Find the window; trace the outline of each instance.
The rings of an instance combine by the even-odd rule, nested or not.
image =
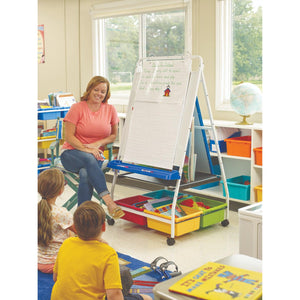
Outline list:
[[[96,43],[95,47],[96,67],[95,73],[100,74],[105,74],[111,83],[112,95],[112,99],[124,100],[124,104],[128,102],[130,92],[132,84],[133,77],[137,63],[140,58],[154,56],[165,56],[184,55],[185,51],[185,9],[177,9],[175,10],[163,11],[132,15],[112,17],[97,19],[95,23],[95,27]]]
[[[217,20],[217,43],[216,72],[216,109],[225,110],[231,110],[230,101],[230,93],[235,86],[242,82],[250,82],[262,89],[262,0],[217,0],[216,20]]]

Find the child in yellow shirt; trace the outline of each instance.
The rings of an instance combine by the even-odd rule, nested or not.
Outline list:
[[[51,300],[101,299],[114,300],[150,300],[152,299],[149,295],[130,294],[123,297],[122,287],[118,257],[116,251],[101,239],[102,232],[105,230],[105,213],[102,207],[98,203],[91,201],[86,201],[77,208],[73,215],[74,223],[78,236],[69,238],[62,244],[57,257],[53,272],[53,278],[55,282],[52,292]]]

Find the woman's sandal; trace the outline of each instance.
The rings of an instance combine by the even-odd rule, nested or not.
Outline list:
[[[119,207],[117,207],[110,213],[109,213],[112,218],[114,219],[118,219],[124,216],[125,214],[123,210]]]

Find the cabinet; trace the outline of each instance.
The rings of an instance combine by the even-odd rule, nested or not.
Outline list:
[[[233,198],[230,198],[230,201],[234,201],[239,202],[246,204],[252,204],[257,201],[257,197],[255,189],[256,186],[262,185],[262,178],[263,166],[255,164],[255,154],[253,149],[258,147],[262,147],[263,133],[262,124],[258,123],[251,125],[238,125],[234,122],[230,121],[215,120],[214,122],[217,132],[219,128],[235,128],[241,131],[241,136],[251,135],[251,157],[232,156],[227,154],[226,152],[221,153],[221,156],[224,167],[226,178],[230,178],[239,176],[243,175],[250,176],[250,200],[241,200]],[[198,188],[188,189],[192,191],[192,192],[197,193],[204,195],[225,199],[223,195],[223,188],[221,182],[219,185],[210,187],[203,189],[196,189]],[[213,152],[210,152],[213,161],[217,154]],[[208,125],[210,120],[204,120],[204,125]]]
[[[262,203],[257,203],[252,205],[241,208],[238,210],[239,220],[239,253],[251,256],[262,260],[262,222],[263,224],[262,215]]]

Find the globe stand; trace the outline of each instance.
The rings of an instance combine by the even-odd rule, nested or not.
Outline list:
[[[254,124],[249,122],[245,119],[251,116],[249,115],[245,116],[241,115],[243,118],[244,119],[240,122],[237,122],[236,125],[251,125]]]

